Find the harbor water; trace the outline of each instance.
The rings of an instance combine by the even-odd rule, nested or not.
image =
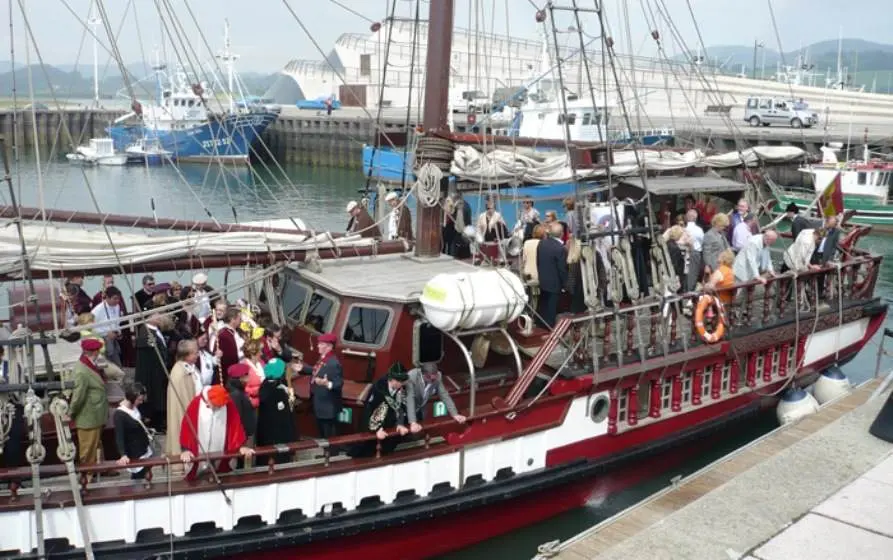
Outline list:
[[[264,220],[288,217],[300,218],[311,229],[343,231],[347,224],[346,203],[361,196],[366,180],[359,171],[293,165],[259,164],[252,169],[211,164],[196,164],[147,168],[139,166],[83,168],[69,165],[64,159],[42,164],[39,182],[35,156],[23,155],[14,167],[13,182],[20,205],[37,207],[41,206],[41,181],[43,205],[47,208],[199,220],[217,220],[221,222]],[[469,560],[483,558],[531,558],[539,544],[556,539],[565,539],[628,507],[670,484],[673,477],[686,475],[770,430],[777,424],[771,415],[764,419],[740,426],[723,435],[720,443],[709,450],[688,458],[679,465],[655,478],[639,482],[634,487],[612,496],[594,499],[584,507],[538,524],[446,556],[449,560]],[[844,370],[854,384],[874,376],[880,338],[876,337]],[[882,298],[893,298],[893,261],[884,261],[875,293]],[[893,253],[893,237],[870,236],[860,245],[884,256]],[[193,271],[156,273],[158,282],[178,281],[188,285]],[[141,274],[126,278],[118,277],[115,282],[128,295],[130,285],[139,288]],[[86,291],[91,294],[99,289],[99,279],[88,277]],[[222,271],[211,273],[211,285],[221,286],[224,278]],[[9,195],[5,187],[0,192],[0,203],[9,205]],[[893,362],[885,356],[881,362],[881,371],[889,370]],[[888,326],[893,326],[893,320],[888,316]]]

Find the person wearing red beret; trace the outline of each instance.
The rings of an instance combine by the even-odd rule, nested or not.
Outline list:
[[[182,422],[180,433],[181,461],[191,467],[186,476],[186,480],[193,480],[209,465],[204,461],[195,461],[206,454],[239,452],[244,459],[253,456],[255,451],[246,445],[246,435],[239,417],[239,413],[228,392],[222,385],[217,384],[203,389],[202,393],[194,397],[188,406]],[[231,460],[221,460],[216,468],[216,472],[221,473],[229,472],[231,468]]]
[[[84,465],[97,464],[102,430],[108,418],[108,400],[104,373],[96,364],[103,343],[93,337],[81,340],[82,355],[73,368],[74,388],[69,407],[69,413],[74,422],[78,439],[79,464]]]
[[[314,367],[306,366],[301,363],[296,364],[301,373],[311,375],[311,399],[320,437],[328,439],[337,435],[337,421],[342,408],[342,398],[343,372],[342,367],[333,350],[337,339],[334,333],[321,334],[317,339],[317,349],[320,357]]]
[[[256,422],[257,413],[246,391],[246,387],[250,378],[251,368],[247,363],[237,363],[229,367],[227,371],[227,382],[226,387],[239,413],[239,416],[248,441],[251,442],[255,434]]]

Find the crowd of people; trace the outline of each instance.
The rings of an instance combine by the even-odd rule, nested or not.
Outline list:
[[[89,465],[102,460],[101,435],[109,420],[108,383],[123,381],[108,374],[132,363],[135,367],[133,380],[124,380],[124,399],[110,413],[120,465],[134,480],[145,478],[147,470],[134,462],[160,454],[179,458],[187,468],[173,468],[192,480],[211,466],[219,472],[252,464],[255,448],[296,442],[301,435],[329,439],[339,435],[339,416],[342,411],[343,370],[334,350],[338,338],[330,332],[316,336],[317,363],[304,365],[302,356],[282,341],[283,328],[258,316],[244,302],[228,303],[207,284],[207,276],[199,272],[188,287],[156,282],[152,275],[146,275],[133,299],[133,308],[148,312],[144,322],[135,328],[128,346],[120,320],[127,315],[121,293],[110,276],[103,279],[103,290],[94,298],[83,298],[83,276],[68,278],[65,303],[71,306],[71,314],[84,328],[78,331],[82,353],[73,371],[74,388],[68,410],[77,435],[78,464]],[[361,429],[375,435],[386,452],[421,430],[425,407],[436,394],[456,421],[464,422],[447,391],[436,363],[427,363],[408,372],[398,365],[371,387],[360,424]],[[317,434],[298,434],[295,409],[298,400],[292,384],[299,375],[309,376],[310,409],[317,424]],[[375,438],[341,451],[359,457],[375,453]],[[240,454],[243,459],[209,464],[203,457],[210,453]],[[278,451],[261,461],[288,462],[293,454]],[[183,300],[182,306],[169,306]]]

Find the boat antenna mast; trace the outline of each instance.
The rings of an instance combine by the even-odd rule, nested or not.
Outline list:
[[[235,109],[233,93],[234,89],[234,62],[238,59],[238,55],[231,52],[230,29],[228,18],[224,20],[224,48],[216,57],[224,63],[227,73],[227,84],[229,99],[229,109],[232,114]]]
[[[427,28],[427,42],[424,108],[422,128],[423,135],[417,143],[416,160],[421,168],[429,164],[439,169],[443,174],[432,176],[439,177],[439,187],[436,202],[432,204],[427,196],[417,196],[417,209],[418,231],[415,253],[416,258],[434,258],[440,256],[442,241],[441,218],[442,199],[449,187],[449,171],[453,156],[453,141],[448,122],[450,62],[453,30],[454,0],[439,0],[429,3],[429,20]]]
[[[102,24],[102,20],[99,15],[95,0],[91,3],[90,16],[88,24],[92,29],[91,33],[93,37],[92,45],[93,53],[93,108],[98,108],[100,104],[99,93],[99,72],[98,49],[98,34],[97,36],[98,27]]]

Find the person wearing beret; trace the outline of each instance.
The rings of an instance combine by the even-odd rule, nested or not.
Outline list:
[[[392,452],[409,431],[407,427],[406,395],[405,386],[409,378],[408,374],[401,364],[396,363],[390,369],[387,375],[377,380],[372,386],[364,405],[364,411],[361,426],[364,431],[374,433],[377,440],[381,442],[382,453]],[[374,454],[376,445],[375,439],[357,444],[351,452],[354,457],[370,456]],[[395,428],[400,437],[389,436],[387,431]]]
[[[107,421],[109,408],[104,373],[95,363],[103,346],[99,340],[92,338],[81,340],[82,355],[73,369],[74,388],[69,407],[69,414],[74,422],[78,439],[79,465],[90,465],[98,462],[97,453],[100,447],[102,430]]]
[[[251,369],[247,364],[239,363],[229,367],[226,373],[227,377],[226,387],[232,400],[236,407],[248,442],[252,442],[256,432],[257,416],[254,408],[249,397],[246,392],[246,386],[250,377]]]
[[[310,388],[312,404],[320,438],[328,439],[337,435],[337,420],[342,408],[343,369],[334,352],[336,337],[332,332],[320,335],[317,339],[317,349],[320,357],[314,367],[306,366],[300,362],[296,364],[298,371],[312,376]]]
[[[259,401],[256,440],[257,447],[291,443],[297,440],[294,421],[285,379],[286,371],[286,363],[277,356],[264,365],[264,378],[259,391]],[[274,455],[275,463],[284,463],[289,461],[292,453],[285,452]],[[266,457],[258,459],[258,463],[263,465],[266,461]]]

